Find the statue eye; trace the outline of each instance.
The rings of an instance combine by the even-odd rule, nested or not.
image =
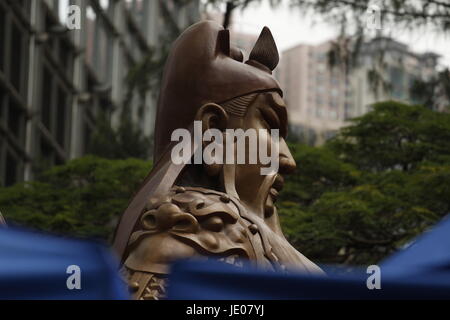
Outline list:
[[[274,110],[272,108],[268,107],[264,107],[260,109],[263,119],[268,125],[269,127],[269,129],[280,129],[280,121],[278,116]]]

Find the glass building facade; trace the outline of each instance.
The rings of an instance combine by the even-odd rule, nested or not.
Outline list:
[[[9,186],[19,181],[30,180],[38,168],[60,164],[84,154],[96,124],[95,120],[98,112],[105,111],[113,125],[117,125],[126,94],[125,78],[131,67],[142,60],[151,50],[161,44],[167,31],[167,23],[161,16],[168,15],[182,29],[199,19],[198,1],[191,1],[187,4],[178,5],[179,1],[145,0],[0,0],[0,186]],[[133,118],[147,136],[152,134],[157,93],[150,91],[145,96],[133,94],[130,105]],[[72,5],[79,9],[80,29],[68,29],[68,20],[73,17]],[[140,105],[145,109],[138,111]]]

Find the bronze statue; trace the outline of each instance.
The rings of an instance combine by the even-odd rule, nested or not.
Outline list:
[[[248,259],[258,267],[274,270],[302,270],[306,272],[322,272],[319,268],[290,245],[283,235],[274,203],[283,185],[283,174],[292,173],[296,165],[284,140],[287,133],[287,114],[280,86],[271,74],[279,60],[278,52],[273,38],[268,28],[264,28],[247,61],[243,62],[243,53],[230,45],[229,32],[213,21],[202,21],[188,28],[174,43],[166,63],[156,116],[154,166],[123,215],[116,231],[114,246],[122,261],[124,270],[136,299],[157,299],[164,296],[166,284],[165,280],[169,264],[175,259],[191,257],[220,260],[237,265]],[[223,132],[227,129],[278,129],[280,133],[279,142],[279,172],[262,176],[260,170],[263,164],[228,164],[175,164],[170,157],[174,143],[170,138],[175,129],[185,128],[193,132],[193,120],[199,121],[204,129],[215,128]],[[269,133],[258,138],[269,140],[273,138]],[[188,156],[193,156],[199,146],[197,145]]]

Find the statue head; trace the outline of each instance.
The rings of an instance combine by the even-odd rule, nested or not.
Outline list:
[[[284,140],[287,132],[287,122],[286,107],[282,99],[282,92],[272,73],[279,61],[279,57],[276,45],[269,29],[264,27],[247,61],[243,62],[243,54],[239,49],[230,45],[229,32],[213,21],[205,21],[196,24],[187,29],[175,42],[166,64],[158,106],[155,130],[155,160],[159,159],[170,144],[172,132],[178,128],[188,128],[194,120],[202,121],[202,131],[214,128],[224,131],[228,129],[278,129],[280,142],[279,165],[280,172],[290,172],[296,167]],[[220,183],[216,187],[237,197],[259,213],[269,215],[273,212],[273,201],[282,185],[283,178],[275,173],[271,175],[261,175],[261,162],[254,164],[237,164],[233,166],[203,165],[199,175],[206,172],[210,176],[214,176]],[[266,139],[270,143],[272,139],[271,134],[260,136],[256,139]],[[187,183],[201,184],[201,181],[194,182],[191,174]]]
[[[279,60],[278,52],[273,38],[268,28],[263,29],[247,61],[243,62],[243,53],[237,48],[230,46],[229,32],[215,22],[203,21],[188,28],[174,43],[165,66],[156,117],[155,133],[154,168],[124,214],[116,233],[116,249],[123,250],[125,239],[131,233],[135,220],[132,215],[139,215],[148,196],[166,192],[175,184],[209,188],[224,192],[238,199],[253,213],[266,220],[271,229],[282,235],[274,205],[278,194],[283,185],[282,173],[291,173],[296,167],[285,141],[287,130],[287,112],[282,97],[282,92],[272,73]],[[226,145],[224,155],[231,151],[237,160],[238,143],[234,137],[230,137],[227,131],[232,129],[246,132],[250,129],[257,133],[255,142],[260,147],[262,142],[268,147],[267,154],[276,155],[277,167],[268,174],[261,174],[261,170],[269,165],[257,156],[256,162],[248,163],[250,158],[256,151],[252,148],[250,139],[244,139],[245,148],[244,163],[224,163],[175,165],[171,160],[171,152],[173,148],[172,133],[177,129],[184,128],[193,132],[193,121],[201,124],[202,134],[209,129],[217,129],[223,140],[232,143]],[[206,147],[210,142],[202,142],[202,146]],[[193,147],[189,157],[193,156],[195,152]]]
[[[203,21],[193,25],[183,32],[173,44],[165,65],[156,115],[155,128],[155,141],[154,158],[155,162],[160,158],[170,143],[172,132],[178,128],[188,128],[195,119],[197,111],[204,105],[208,103],[215,103],[220,105],[230,100],[254,93],[270,91],[278,92],[281,97],[282,93],[278,83],[272,75],[272,71],[278,63],[279,59],[278,52],[272,36],[268,28],[264,28],[247,62],[243,62],[243,53],[237,48],[230,46],[229,30],[224,30],[222,26],[212,21]],[[239,114],[243,114],[245,107],[241,110],[236,110]]]

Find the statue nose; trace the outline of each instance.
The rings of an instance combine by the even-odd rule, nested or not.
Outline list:
[[[279,162],[280,160],[279,169],[280,173],[285,174],[290,174],[294,172],[296,168],[296,164],[293,158],[281,157],[280,158]]]
[[[296,163],[284,139],[280,139],[279,162],[279,172],[282,174],[290,174],[294,172],[296,168]]]

